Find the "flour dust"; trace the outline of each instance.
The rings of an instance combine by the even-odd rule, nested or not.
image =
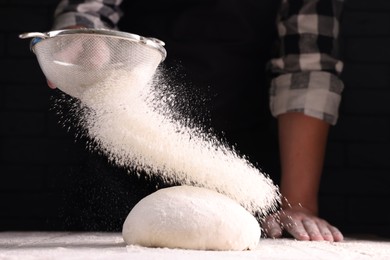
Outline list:
[[[168,182],[207,188],[224,194],[236,201],[253,214],[259,213],[264,214],[274,209],[280,198],[277,188],[270,179],[244,158],[239,156],[233,149],[219,140],[211,134],[194,124],[191,119],[182,114],[180,117],[172,104],[176,97],[174,92],[170,88],[161,69],[154,74],[143,70],[122,71],[118,70],[114,71],[103,81],[87,87],[79,98],[81,104],[78,113],[82,117],[81,121],[86,133],[97,145],[97,149],[105,154],[111,161],[119,166],[129,168],[141,170],[151,176],[158,175]]]

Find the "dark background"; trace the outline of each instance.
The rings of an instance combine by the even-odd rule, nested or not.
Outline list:
[[[369,233],[390,236],[390,217],[388,211],[390,192],[389,186],[390,182],[390,0],[350,0],[346,2],[342,26],[342,48],[345,64],[343,78],[345,85],[339,122],[331,131],[320,197],[321,215],[346,233]],[[34,55],[28,49],[29,40],[19,40],[18,35],[23,32],[36,31],[46,31],[50,29],[56,0],[0,0],[0,172],[0,230],[48,230],[57,229],[62,226],[60,222],[61,191],[68,182],[67,167],[79,164],[81,159],[79,148],[74,141],[60,125],[54,112],[50,110],[52,92],[48,87]]]

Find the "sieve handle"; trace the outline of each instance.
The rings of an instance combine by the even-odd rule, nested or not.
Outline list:
[[[25,39],[30,38],[34,38],[36,37],[44,39],[50,37],[47,34],[39,32],[30,32],[26,33],[23,33],[19,35],[19,38]]]
[[[30,49],[33,53],[34,52],[33,49],[34,45],[44,39],[49,38],[49,35],[44,33],[38,32],[29,32],[27,33],[23,33],[18,36],[22,39],[33,38],[30,42]]]

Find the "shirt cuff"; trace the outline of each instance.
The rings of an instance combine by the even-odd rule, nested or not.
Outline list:
[[[336,124],[338,117],[338,112],[341,99],[341,94],[344,87],[342,81],[335,75],[329,72],[317,71],[290,73],[281,75],[273,79],[271,83],[270,94],[270,109],[273,116],[276,117],[281,114],[291,112],[300,112],[306,115],[323,120],[332,125]]]
[[[87,28],[104,29],[113,29],[103,23],[99,18],[92,15],[84,14],[80,15],[79,13],[67,12],[56,17],[53,24],[52,29],[53,30],[57,30],[76,25],[81,25]]]

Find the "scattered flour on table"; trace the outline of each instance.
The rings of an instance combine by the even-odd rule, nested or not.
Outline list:
[[[84,109],[83,123],[89,137],[97,143],[98,149],[106,154],[110,160],[120,166],[141,169],[151,175],[159,175],[167,181],[187,185],[202,187],[217,191],[236,201],[250,212],[264,214],[273,209],[279,200],[278,188],[274,184],[270,178],[261,172],[244,158],[240,157],[233,149],[199,127],[187,123],[185,116],[180,119],[170,116],[176,113],[167,105],[174,94],[163,87],[164,83],[162,72],[152,73],[143,69],[135,69],[131,71],[116,70],[103,81],[87,87],[79,98]]]
[[[343,242],[309,241],[299,241],[285,238],[281,239],[263,239],[254,250],[242,251],[213,251],[191,250],[160,248],[148,248],[134,245],[124,247],[121,233],[101,232],[0,232],[0,259],[14,260],[55,260],[86,260],[91,259],[96,260],[105,259],[126,260],[130,259],[145,260],[153,259],[166,260],[178,259],[185,260],[212,259],[217,260],[244,260],[248,259],[287,260],[311,260],[315,259],[326,260],[330,259],[345,260],[390,260],[390,239],[369,237],[361,238],[346,237]]]

